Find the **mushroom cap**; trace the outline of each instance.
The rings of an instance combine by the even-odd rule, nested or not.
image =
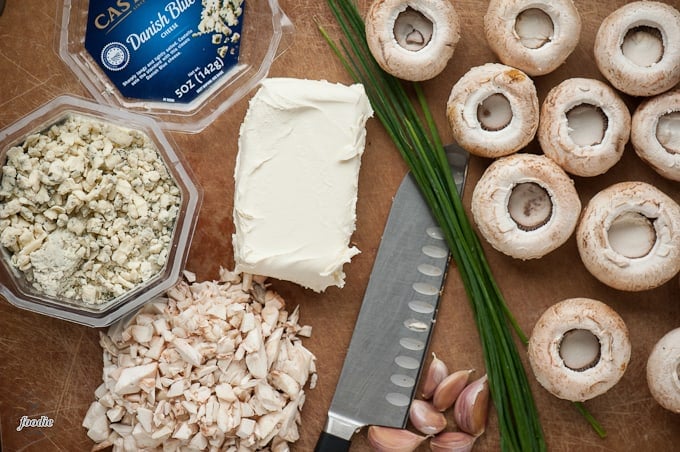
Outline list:
[[[585,401],[605,393],[620,381],[628,365],[631,353],[631,346],[628,330],[622,318],[604,302],[588,298],[570,298],[554,304],[543,313],[534,326],[528,345],[528,353],[530,364],[537,380],[543,387],[558,398],[574,401]],[[560,353],[561,344],[565,334],[574,330],[584,330],[593,334],[599,340],[599,358],[595,364],[588,368],[575,370],[566,365]]]
[[[614,87],[625,93],[635,96],[652,96],[668,90],[680,82],[680,11],[667,4],[654,1],[634,1],[626,4],[614,11],[602,21],[595,38],[594,53],[596,63],[600,71]],[[659,30],[663,44],[663,54],[659,62],[646,67],[634,63],[623,54],[622,45],[627,32],[637,27],[650,27]]]
[[[476,185],[472,195],[471,208],[474,220],[485,239],[497,250],[512,257],[520,259],[530,259],[539,258],[559,247],[571,236],[577,224],[581,208],[580,200],[570,177],[554,162],[545,156],[531,154],[519,153],[495,160],[485,171]],[[546,191],[552,204],[552,210],[546,223],[532,230],[526,230],[520,227],[510,214],[508,210],[509,201],[514,187],[522,183],[534,183]]]
[[[680,328],[676,328],[663,336],[654,346],[648,358],[646,369],[646,376],[649,389],[655,400],[664,408],[675,413],[680,413]]]
[[[663,116],[673,113],[680,115],[680,90],[673,90],[645,100],[638,107],[632,116],[631,137],[631,142],[637,155],[658,173],[662,176],[671,180],[680,181],[680,153],[665,147],[660,140],[659,133],[659,121]]]
[[[538,127],[539,115],[539,104],[536,90],[533,80],[521,70],[498,63],[489,63],[472,68],[457,81],[452,88],[447,104],[447,116],[456,142],[472,154],[484,157],[495,158],[511,154],[526,146],[534,137]],[[512,117],[508,125],[499,130],[488,130],[483,127],[478,118],[478,108],[486,99],[495,94],[502,94],[509,103],[512,113]]]
[[[366,38],[369,49],[379,65],[387,72],[399,78],[411,81],[421,81],[430,79],[441,73],[452,56],[460,37],[460,25],[457,12],[448,0],[375,0],[371,5],[367,13],[365,22]],[[394,32],[396,20],[408,7],[421,14],[431,22],[433,27],[431,40],[421,49],[416,51],[406,49],[397,42]]]
[[[614,184],[596,194],[585,207],[576,230],[578,250],[582,261],[591,274],[603,283],[615,289],[627,291],[641,291],[657,287],[665,283],[680,271],[680,206],[671,198],[657,188],[645,182],[629,181]],[[615,250],[610,240],[609,230],[617,218],[630,213],[642,215],[651,221],[655,236],[654,241],[648,253],[639,257],[629,257]]]
[[[491,49],[503,63],[520,69],[532,76],[543,75],[550,73],[560,66],[574,50],[579,41],[581,29],[581,20],[577,9],[572,0],[547,0],[527,2],[526,0],[491,0],[484,18],[484,28],[487,41]],[[529,9],[539,9],[549,17],[553,25],[553,34],[549,41],[537,48],[526,47],[521,41],[515,28],[516,19],[524,11]]]
[[[603,174],[620,160],[630,136],[631,124],[631,115],[626,105],[614,89],[604,82],[595,79],[581,78],[571,78],[562,82],[550,90],[541,107],[540,120],[537,136],[544,153],[571,174],[587,177]],[[581,145],[575,142],[570,133],[571,129],[567,115],[571,110],[581,105],[596,107],[605,115],[606,119],[604,134],[600,142],[592,145]]]

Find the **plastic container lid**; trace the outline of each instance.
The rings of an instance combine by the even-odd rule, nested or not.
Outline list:
[[[198,133],[249,92],[267,74],[274,59],[288,47],[292,39],[293,25],[279,7],[277,0],[227,0],[223,2],[190,0],[158,2],[139,0],[103,0],[96,2],[85,0],[63,0],[61,30],[58,44],[60,56],[98,102],[154,117],[163,128],[190,133]]]

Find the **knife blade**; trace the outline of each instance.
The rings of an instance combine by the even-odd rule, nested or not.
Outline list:
[[[410,172],[404,178],[395,196],[383,234],[335,392],[327,416],[326,423],[315,448],[317,452],[348,451],[353,434],[365,426],[374,425],[402,428],[406,425],[409,408],[418,384],[438,308],[440,295],[451,256],[444,239]],[[447,154],[458,191],[462,194],[469,158],[468,153],[456,144],[446,146]]]

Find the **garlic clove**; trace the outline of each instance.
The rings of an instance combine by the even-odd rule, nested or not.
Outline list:
[[[423,383],[421,389],[421,395],[423,399],[429,400],[433,395],[436,388],[442,380],[446,378],[449,373],[446,364],[433,353],[433,358],[423,378]]]
[[[439,411],[435,409],[431,403],[421,400],[413,400],[409,413],[409,418],[413,426],[420,432],[427,435],[437,434],[446,428],[447,421],[444,415]]]
[[[419,435],[408,430],[378,426],[370,426],[367,433],[368,441],[372,448],[376,452],[410,452],[416,449],[427,437]]]
[[[430,448],[432,452],[468,452],[472,450],[476,437],[463,432],[455,431],[457,432],[444,432],[437,435],[430,440]]]
[[[468,383],[473,370],[460,370],[451,374],[439,383],[434,392],[432,403],[435,409],[443,412],[450,408],[454,403]]]
[[[487,374],[467,385],[463,390],[456,401],[454,407],[454,419],[460,430],[476,437],[480,435],[484,432],[488,415],[489,397],[489,388]]]

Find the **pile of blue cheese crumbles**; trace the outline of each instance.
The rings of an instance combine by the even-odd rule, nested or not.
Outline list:
[[[9,253],[11,264],[24,274],[36,290],[47,295],[92,304],[100,304],[122,295],[158,274],[166,263],[181,199],[179,188],[169,173],[154,143],[145,133],[125,128],[84,115],[73,114],[40,132],[28,136],[23,143],[8,150],[0,184],[0,244]]]

